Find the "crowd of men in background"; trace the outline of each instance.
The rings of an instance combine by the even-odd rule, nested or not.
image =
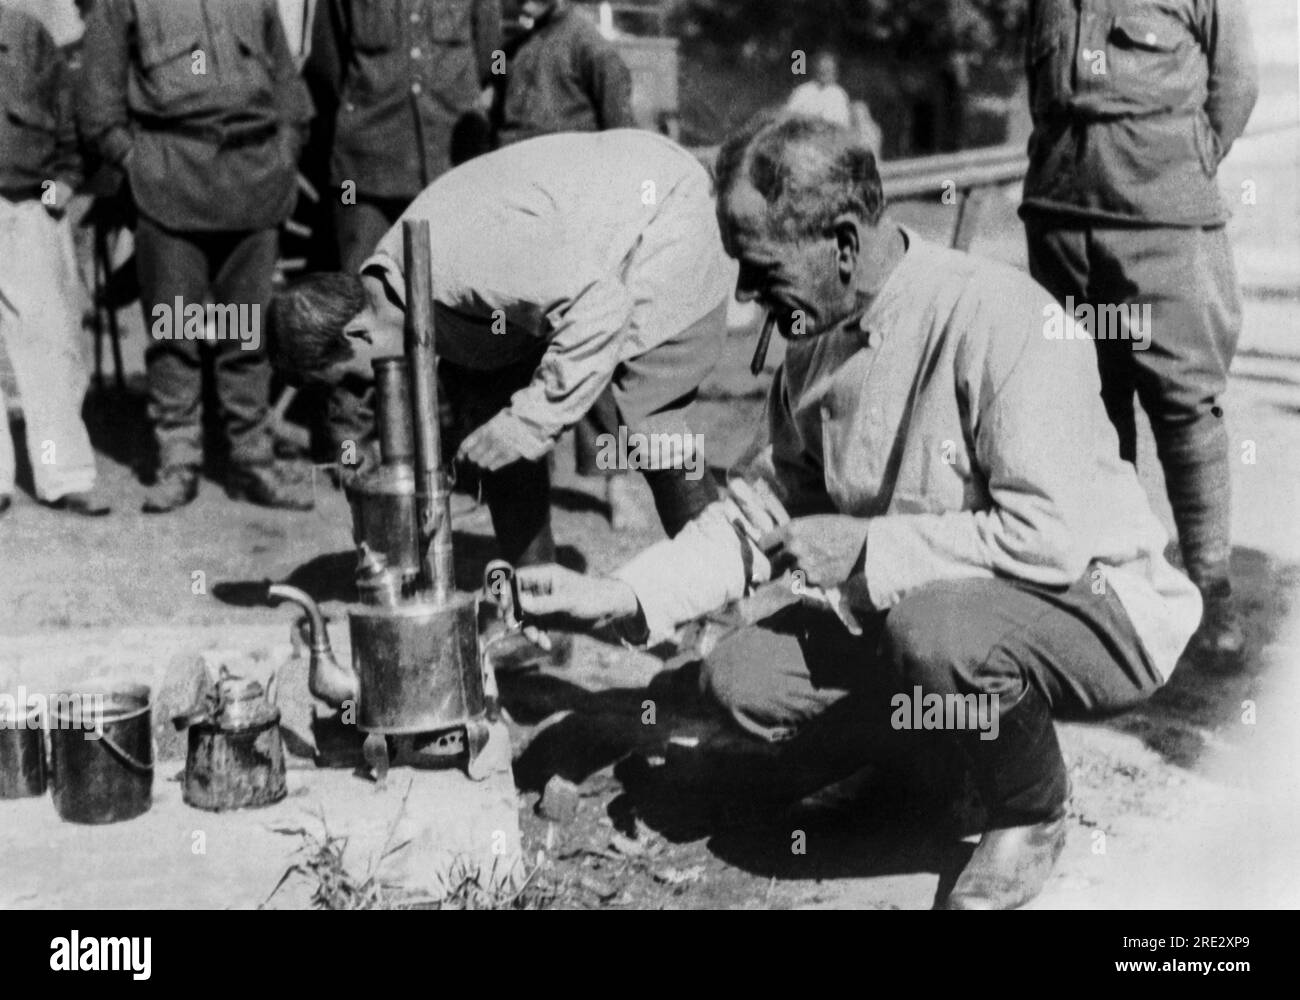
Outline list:
[[[274,507],[305,510],[313,504],[307,482],[276,456],[269,417],[272,373],[259,336],[213,338],[208,324],[186,331],[185,306],[234,302],[250,308],[255,326],[271,300],[282,226],[295,210],[299,167],[329,188],[328,233],[314,235],[346,270],[355,270],[416,196],[450,167],[495,147],[542,134],[633,127],[630,74],[611,42],[565,0],[521,0],[517,31],[503,32],[501,0],[321,0],[309,4],[302,56],[295,56],[274,0],[77,0],[76,9],[44,0],[4,0],[0,5],[0,50],[7,115],[0,122],[0,256],[11,262],[0,279],[0,330],[24,407],[27,446],[39,501],[85,516],[109,513],[109,505],[95,485],[94,455],[80,413],[86,380],[78,346],[84,301],[67,212],[72,193],[90,186],[129,229],[147,331],[165,316],[169,335],[150,336],[146,351],[148,410],[156,451],[156,472],[142,504],[145,513],[171,512],[195,499],[205,458],[202,409],[205,356],[209,353],[225,442],[226,485],[231,496]],[[322,401],[321,428],[334,455],[364,453],[373,436],[368,392],[342,385]],[[0,433],[0,513],[11,503],[15,462],[10,435]],[[579,472],[595,474],[591,435],[579,429]]]
[[[272,295],[282,225],[295,209],[300,164],[327,186],[331,239],[337,265],[353,273],[412,201],[450,168],[495,148],[551,133],[611,130],[633,124],[630,74],[610,42],[566,0],[520,0],[518,31],[506,39],[499,0],[316,0],[297,57],[286,36],[277,0],[75,0],[86,29],[75,60],[69,61],[49,28],[72,35],[70,0],[0,0],[0,334],[22,399],[35,496],[49,506],[92,517],[107,513],[81,408],[86,376],[77,345],[85,299],[67,216],[75,192],[88,189],[114,204],[132,234],[138,293],[150,334],[146,350],[148,413],[157,455],[143,511],[165,514],[194,500],[205,461],[202,404],[208,354],[223,428],[227,491],[272,508],[307,509],[313,504],[306,480],[277,458],[269,417],[272,374],[257,328]],[[1241,307],[1214,174],[1251,113],[1258,87],[1243,3],[1174,0],[1163,6],[1036,0],[1030,6],[1026,68],[1034,127],[1023,207],[1031,274],[1060,301],[1149,304],[1159,331],[1148,350],[1097,337],[1103,397],[1126,460],[1136,458],[1135,395],[1151,420],[1186,567],[1205,598],[1203,640],[1214,655],[1237,656],[1243,641],[1231,600],[1227,434],[1220,402],[1241,323]],[[372,420],[366,385],[332,387],[321,422],[332,456],[363,463]],[[837,81],[837,59],[825,51],[813,59],[813,78],[792,93],[787,110],[851,126],[869,149],[863,122]],[[594,429],[613,404],[607,392],[578,427],[578,472],[595,473]],[[252,313],[233,336],[213,337],[206,305],[234,302]],[[10,505],[15,469],[13,441],[0,433],[0,514]],[[1078,75],[1075,62],[1104,53],[1107,72]]]

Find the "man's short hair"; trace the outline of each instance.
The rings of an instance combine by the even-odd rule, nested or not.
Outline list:
[[[271,360],[275,367],[298,381],[310,381],[332,365],[350,358],[353,352],[343,329],[365,306],[366,298],[361,279],[354,274],[341,272],[323,272],[305,276],[276,295],[271,303],[269,331]]]
[[[845,213],[854,213],[873,226],[879,221],[885,202],[874,154],[852,130],[817,117],[763,111],[724,142],[718,154],[715,169],[716,186],[720,199],[744,177],[768,204],[768,235],[773,239],[794,242],[832,235],[836,218]]]

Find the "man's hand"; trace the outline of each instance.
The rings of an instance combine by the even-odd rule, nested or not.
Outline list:
[[[467,436],[461,445],[457,455],[457,460],[467,460],[485,471],[495,471],[518,460],[536,458],[531,454],[533,443],[517,419],[508,411],[502,411]]]
[[[540,617],[564,615],[586,623],[593,623],[606,619],[629,617],[637,613],[638,601],[630,586],[621,581],[584,575],[554,564],[520,567],[515,572],[523,613],[529,616]]]
[[[867,535],[868,520],[844,515],[815,515],[795,519],[763,536],[758,544],[772,560],[775,572],[794,568],[804,573],[804,581],[810,586],[829,589],[843,586],[863,558]]]

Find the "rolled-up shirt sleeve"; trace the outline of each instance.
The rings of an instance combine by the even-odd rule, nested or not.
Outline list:
[[[616,275],[592,280],[565,306],[550,316],[553,332],[530,384],[513,395],[509,413],[530,431],[544,451],[564,429],[580,421],[608,385],[621,358],[622,343],[633,309],[633,297]]]
[[[920,587],[938,581],[974,577],[1005,576],[1047,585],[1067,586],[1082,574],[1090,557],[1078,541],[1091,536],[1084,526],[1090,515],[1079,502],[1092,494],[1086,479],[1093,466],[1075,458],[1081,437],[1113,433],[1094,403],[1098,388],[1093,344],[1086,340],[1045,340],[1040,319],[1028,310],[1019,330],[984,306],[983,314],[954,322],[967,331],[958,370],[965,373],[958,391],[970,401],[969,432],[978,473],[985,478],[991,503],[985,509],[931,513],[886,514],[869,520],[865,562],[866,590],[875,609],[886,610]],[[1043,377],[1050,367],[1068,368],[1073,378]],[[1079,420],[1062,419],[1062,414],[1080,414]]]
[[[670,637],[678,625],[715,610],[744,595],[748,582],[741,541],[727,515],[723,504],[719,502],[711,505],[671,539],[659,542],[644,550],[613,574],[631,587],[640,602],[652,644]]]

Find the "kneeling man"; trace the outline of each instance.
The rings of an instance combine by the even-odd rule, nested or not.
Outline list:
[[[831,715],[851,722],[846,741],[821,740],[827,765],[850,769],[887,750],[922,753],[916,719],[962,749],[988,809],[990,825],[943,906],[1010,909],[1039,893],[1064,845],[1068,779],[1050,714],[1115,712],[1143,700],[1167,679],[1200,618],[1197,589],[1162,558],[1166,538],[1130,465],[1122,461],[1102,403],[1091,342],[1050,336],[1054,299],[1022,272],[929,243],[884,217],[880,181],[872,155],[850,131],[812,118],[757,121],[724,144],[718,159],[718,214],[727,251],[740,262],[737,296],[769,308],[789,346],[769,399],[769,441],[753,468],[780,501],[764,535],[723,501],[715,502],[678,535],[643,552],[606,581],[550,566],[520,573],[524,612],[620,621],[628,638],[648,640],[738,597],[773,573],[789,568],[804,600],[721,641],[706,657],[701,676],[703,691],[746,731],[765,740],[791,740],[791,752]],[[929,704],[964,701],[984,709],[975,713],[929,713]],[[921,699],[927,712],[899,710],[908,699]]]

